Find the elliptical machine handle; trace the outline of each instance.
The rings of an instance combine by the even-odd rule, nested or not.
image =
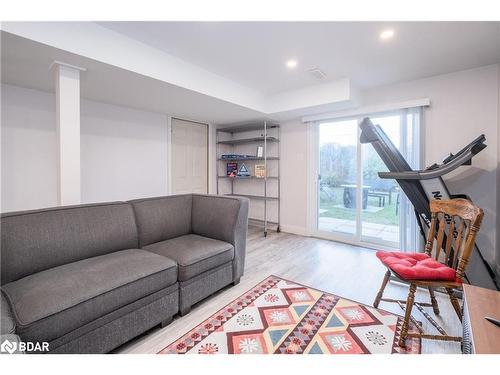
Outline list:
[[[448,163],[442,165],[434,169],[426,170],[415,171],[399,172],[379,172],[378,174],[380,178],[385,179],[410,180],[424,180],[437,178],[442,176],[454,170],[460,166],[467,162],[474,156],[472,152],[470,151],[458,157]]]

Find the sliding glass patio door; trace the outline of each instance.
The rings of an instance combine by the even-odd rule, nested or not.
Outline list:
[[[319,124],[319,145],[318,206],[318,229],[322,231],[336,233],[355,238],[357,231],[357,209],[358,165],[357,161],[358,147],[358,121],[353,119],[335,122]]]
[[[395,181],[378,178],[378,172],[387,171],[386,166],[370,144],[360,144],[359,139],[360,134],[359,123],[363,117],[319,122],[316,129],[318,150],[317,213],[317,233],[325,237],[366,246],[403,249],[415,248],[417,239],[416,224],[411,206]],[[374,123],[380,125],[397,148],[414,168],[419,167],[419,111],[402,110],[395,112],[369,116]]]

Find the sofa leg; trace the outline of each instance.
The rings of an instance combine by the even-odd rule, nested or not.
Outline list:
[[[161,328],[164,328],[172,322],[173,318],[172,316],[164,320],[160,323]]]
[[[184,316],[190,313],[191,309],[191,306],[184,308],[180,310],[179,314],[181,315],[179,316]]]
[[[235,286],[239,284],[240,282],[240,278],[238,278],[236,279],[232,282],[233,287],[234,286]]]

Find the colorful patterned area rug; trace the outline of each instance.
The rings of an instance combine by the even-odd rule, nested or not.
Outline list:
[[[159,354],[362,354],[419,354],[421,349],[421,339],[411,338],[407,339],[407,348],[403,349],[398,346],[399,335],[404,319],[400,316],[274,276],[270,276],[250,290],[162,350]]]

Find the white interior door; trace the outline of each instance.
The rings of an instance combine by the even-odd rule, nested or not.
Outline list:
[[[172,182],[172,194],[195,193],[207,194],[208,190],[208,125],[173,118],[171,125],[171,140],[172,150],[171,154]]]

